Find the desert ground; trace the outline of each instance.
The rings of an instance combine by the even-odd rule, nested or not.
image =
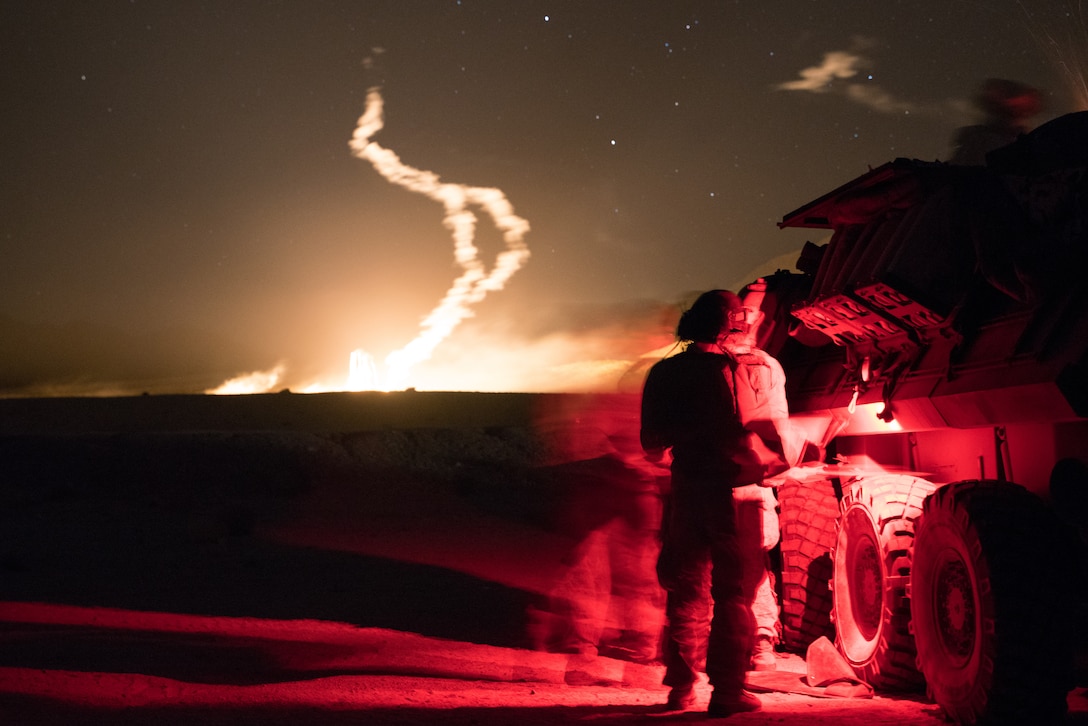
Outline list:
[[[653,580],[657,476],[636,452],[637,403],[631,396],[403,393],[0,400],[0,724],[28,724],[511,724],[699,722],[706,714],[663,712],[662,668],[652,652],[662,624],[661,595]],[[920,693],[837,699],[804,684],[804,654],[780,652],[777,672],[750,677],[764,704],[763,712],[734,716],[730,723],[870,725],[944,723],[940,710]],[[1068,723],[1088,723],[1088,702],[1080,688],[1071,692]]]

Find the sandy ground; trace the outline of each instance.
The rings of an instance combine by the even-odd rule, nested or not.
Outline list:
[[[659,685],[662,668],[600,657],[593,659],[432,638],[404,632],[319,621],[230,618],[9,602],[0,606],[4,667],[0,668],[0,711],[6,724],[348,724],[554,724],[580,721],[614,723],[696,722],[706,717],[701,712],[669,713],[660,708],[666,692]],[[761,693],[764,711],[731,718],[736,723],[825,724],[932,724],[941,722],[938,708],[917,697],[878,697],[868,700],[823,698],[780,692]],[[795,656],[781,655],[776,681],[800,683],[805,663]],[[702,683],[697,708],[704,708],[710,690]]]
[[[340,431],[324,430],[312,401],[266,398],[243,405],[244,415],[231,420],[217,400],[125,401],[104,419],[93,403],[71,417],[55,402],[46,414],[27,404],[0,409],[0,724],[151,724],[477,724],[644,723],[701,721],[709,691],[703,685],[697,712],[663,713],[662,666],[611,657],[548,652],[540,638],[541,614],[562,620],[556,593],[597,606],[602,628],[615,620],[616,600],[647,599],[637,588],[617,597],[621,569],[609,560],[617,538],[645,542],[637,525],[651,499],[629,476],[631,402],[607,401],[605,422],[600,405],[553,397],[544,411],[522,398],[487,398],[489,408],[443,413],[451,399],[410,395],[359,411],[359,400],[326,397]],[[799,654],[780,654],[778,675],[752,675],[765,709],[728,722],[849,726],[943,723],[939,708],[915,693],[853,700],[800,694],[805,665]],[[661,613],[652,594],[629,625],[654,633]],[[1071,694],[1069,723],[1088,723],[1088,702],[1080,688]],[[635,571],[653,559],[642,552]]]
[[[688,723],[709,720],[702,712],[672,713],[662,710],[661,666],[641,666],[603,657],[591,662],[568,656],[431,638],[403,632],[305,620],[284,621],[178,615],[50,605],[5,603],[0,609],[5,664],[0,670],[0,712],[4,724],[87,724],[179,726],[183,724],[432,724]],[[939,708],[918,697],[822,698],[782,691],[762,692],[763,712],[733,716],[730,723],[814,724],[820,726],[918,725],[943,723]],[[795,656],[782,655],[775,680],[783,684],[802,675],[805,663]],[[1069,723],[1088,723],[1088,703],[1080,690],[1073,695]],[[696,707],[703,709],[710,692],[703,683]],[[574,674],[585,684],[567,684]]]

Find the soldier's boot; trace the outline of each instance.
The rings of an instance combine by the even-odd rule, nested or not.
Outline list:
[[[771,638],[765,636],[761,636],[757,638],[750,660],[749,670],[754,671],[771,671],[776,670],[776,660],[774,648]]]

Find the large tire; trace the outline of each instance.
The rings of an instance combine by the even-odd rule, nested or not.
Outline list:
[[[1052,518],[1040,499],[1018,485],[992,481],[968,481],[945,486],[927,500],[916,538],[911,607],[920,668],[925,676],[929,693],[953,721],[963,724],[1055,723],[1063,718],[1066,708],[1066,695],[1072,684],[1072,661],[1065,636],[1068,613],[1063,592],[1063,555]]]
[[[910,633],[908,587],[911,575],[915,523],[921,514],[923,501],[936,488],[929,481],[906,475],[883,474],[857,479],[844,490],[836,542],[833,553],[832,614],[838,648],[860,678],[880,690],[921,690],[922,678],[915,665],[914,639]]]
[[[804,653],[810,643],[822,636],[832,639],[835,633],[830,618],[831,604],[830,580],[832,571],[830,553],[834,543],[839,509],[839,501],[832,482],[827,480],[804,484],[790,480],[777,489],[780,513],[779,518],[781,534],[780,547],[782,567],[782,634],[785,647],[792,652]]]

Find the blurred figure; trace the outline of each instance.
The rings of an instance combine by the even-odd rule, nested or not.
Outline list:
[[[761,709],[760,700],[743,688],[754,631],[753,619],[743,592],[743,563],[737,533],[732,487],[763,479],[762,467],[748,447],[748,435],[741,422],[731,384],[731,359],[722,349],[731,317],[742,315],[740,299],[731,291],[713,290],[702,294],[680,318],[676,337],[687,345],[679,355],[661,360],[652,367],[643,388],[640,442],[650,461],[664,462],[671,456],[671,476],[662,525],[662,550],[658,562],[658,576],[666,592],[665,684],[671,688],[666,706],[671,710],[686,710],[694,706],[696,679],[704,666],[713,691],[707,714],[718,717]],[[708,596],[713,600],[712,612],[707,608]]]
[[[558,532],[571,537],[574,545],[564,558],[562,571],[548,594],[547,601],[530,612],[530,636],[538,649],[572,654],[566,678],[573,686],[602,679],[592,661],[599,655],[640,663],[657,661],[664,616],[664,594],[656,580],[653,565],[659,551],[658,530],[661,514],[659,472],[643,458],[638,441],[639,398],[630,394],[589,394],[560,397],[537,413],[536,427],[549,449],[548,464],[543,470],[556,487],[554,526]]]
[[[1038,89],[1015,81],[991,78],[985,81],[976,100],[977,107],[985,117],[981,124],[960,128],[956,135],[951,163],[959,165],[985,165],[988,152],[1015,142],[1018,137],[1029,130],[1028,121],[1044,109],[1042,95]]]

